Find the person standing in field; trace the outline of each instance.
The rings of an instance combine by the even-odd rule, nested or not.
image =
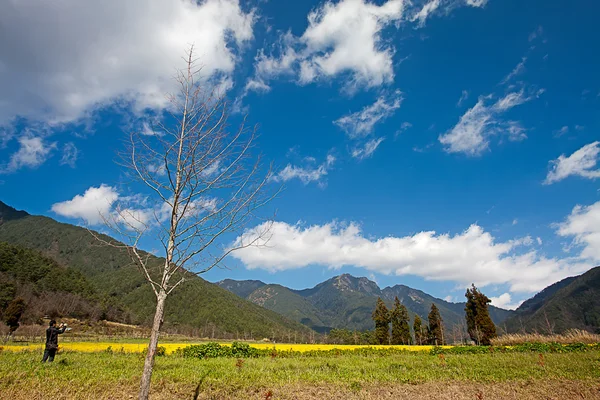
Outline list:
[[[67,327],[67,325],[62,322],[58,328],[54,325],[56,325],[56,321],[52,319],[46,332],[46,340],[45,349],[43,357],[42,362],[47,362],[45,361],[53,362],[58,348],[58,335],[64,333]]]

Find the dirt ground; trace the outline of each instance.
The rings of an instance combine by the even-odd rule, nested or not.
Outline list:
[[[578,381],[536,381],[525,382],[482,383],[464,382],[453,382],[368,386],[350,385],[346,387],[334,386],[305,386],[293,385],[277,387],[272,389],[260,388],[240,391],[233,388],[226,390],[213,390],[209,387],[201,390],[197,399],[223,400],[228,399],[277,400],[275,399],[298,400],[316,399],[320,400],[339,399],[357,400],[370,399],[401,399],[480,400],[545,400],[600,399],[600,380]],[[59,391],[54,390],[41,392],[33,388],[13,388],[0,393],[0,399],[30,400],[55,399],[136,399],[137,387],[133,386],[108,388],[100,393],[97,388],[89,392],[80,387]],[[159,382],[153,387],[151,399],[193,399],[194,388],[189,386],[164,385]]]

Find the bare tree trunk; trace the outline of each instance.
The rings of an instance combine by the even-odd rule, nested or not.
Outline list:
[[[152,373],[158,342],[160,329],[163,322],[165,299],[166,301],[167,294],[163,289],[158,293],[156,311],[153,323],[147,354],[145,360],[139,395],[139,400],[147,400],[149,397],[149,393]]]

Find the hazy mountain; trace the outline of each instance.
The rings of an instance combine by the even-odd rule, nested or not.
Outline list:
[[[561,333],[569,329],[583,329],[600,333],[600,267],[596,267],[579,276],[567,278],[548,287],[532,298],[523,303],[516,311],[515,315],[506,321],[506,325],[509,331],[518,332]]]
[[[50,218],[30,215],[16,210],[0,201],[0,241],[36,250],[64,266],[80,272],[98,295],[106,298],[109,303],[124,310],[125,322],[149,324],[153,318],[155,306],[154,295],[139,271],[131,263],[127,254],[115,248],[100,245],[86,229],[68,224],[60,223]],[[169,328],[186,327],[202,335],[252,335],[259,338],[280,335],[295,331],[305,334],[311,332],[308,328],[277,313],[258,306],[198,277],[194,277],[179,288],[167,299],[164,325]],[[150,259],[159,264],[164,260],[150,255]]]

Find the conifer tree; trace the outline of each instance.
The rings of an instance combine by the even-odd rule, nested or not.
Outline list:
[[[466,307],[465,307],[467,327],[469,335],[474,342],[479,345],[491,345],[491,339],[497,336],[496,328],[489,315],[488,304],[492,302],[488,297],[479,291],[473,283],[472,288],[467,290],[465,295],[467,299]]]
[[[427,327],[424,328],[422,325],[422,321],[419,315],[415,315],[415,317],[413,325],[413,329],[415,337],[415,344],[421,345],[426,344],[426,337],[425,332],[427,332]]]
[[[372,315],[372,317],[375,323],[375,339],[378,344],[389,344],[389,326],[391,318],[390,313],[387,308],[384,302],[379,297],[377,301],[376,307]]]
[[[432,303],[431,310],[428,316],[429,326],[428,332],[429,334],[429,340],[430,344],[435,345],[445,345],[444,337],[444,333],[443,322],[440,314],[438,309],[435,304]]]
[[[395,296],[394,308],[391,313],[391,319],[392,331],[391,344],[396,345],[408,345],[412,344],[412,338],[410,330],[408,311],[405,306],[400,303],[399,299]]]
[[[7,307],[4,313],[4,321],[8,327],[11,335],[19,326],[19,322],[23,313],[24,313],[26,306],[24,299],[20,297],[13,300]]]

